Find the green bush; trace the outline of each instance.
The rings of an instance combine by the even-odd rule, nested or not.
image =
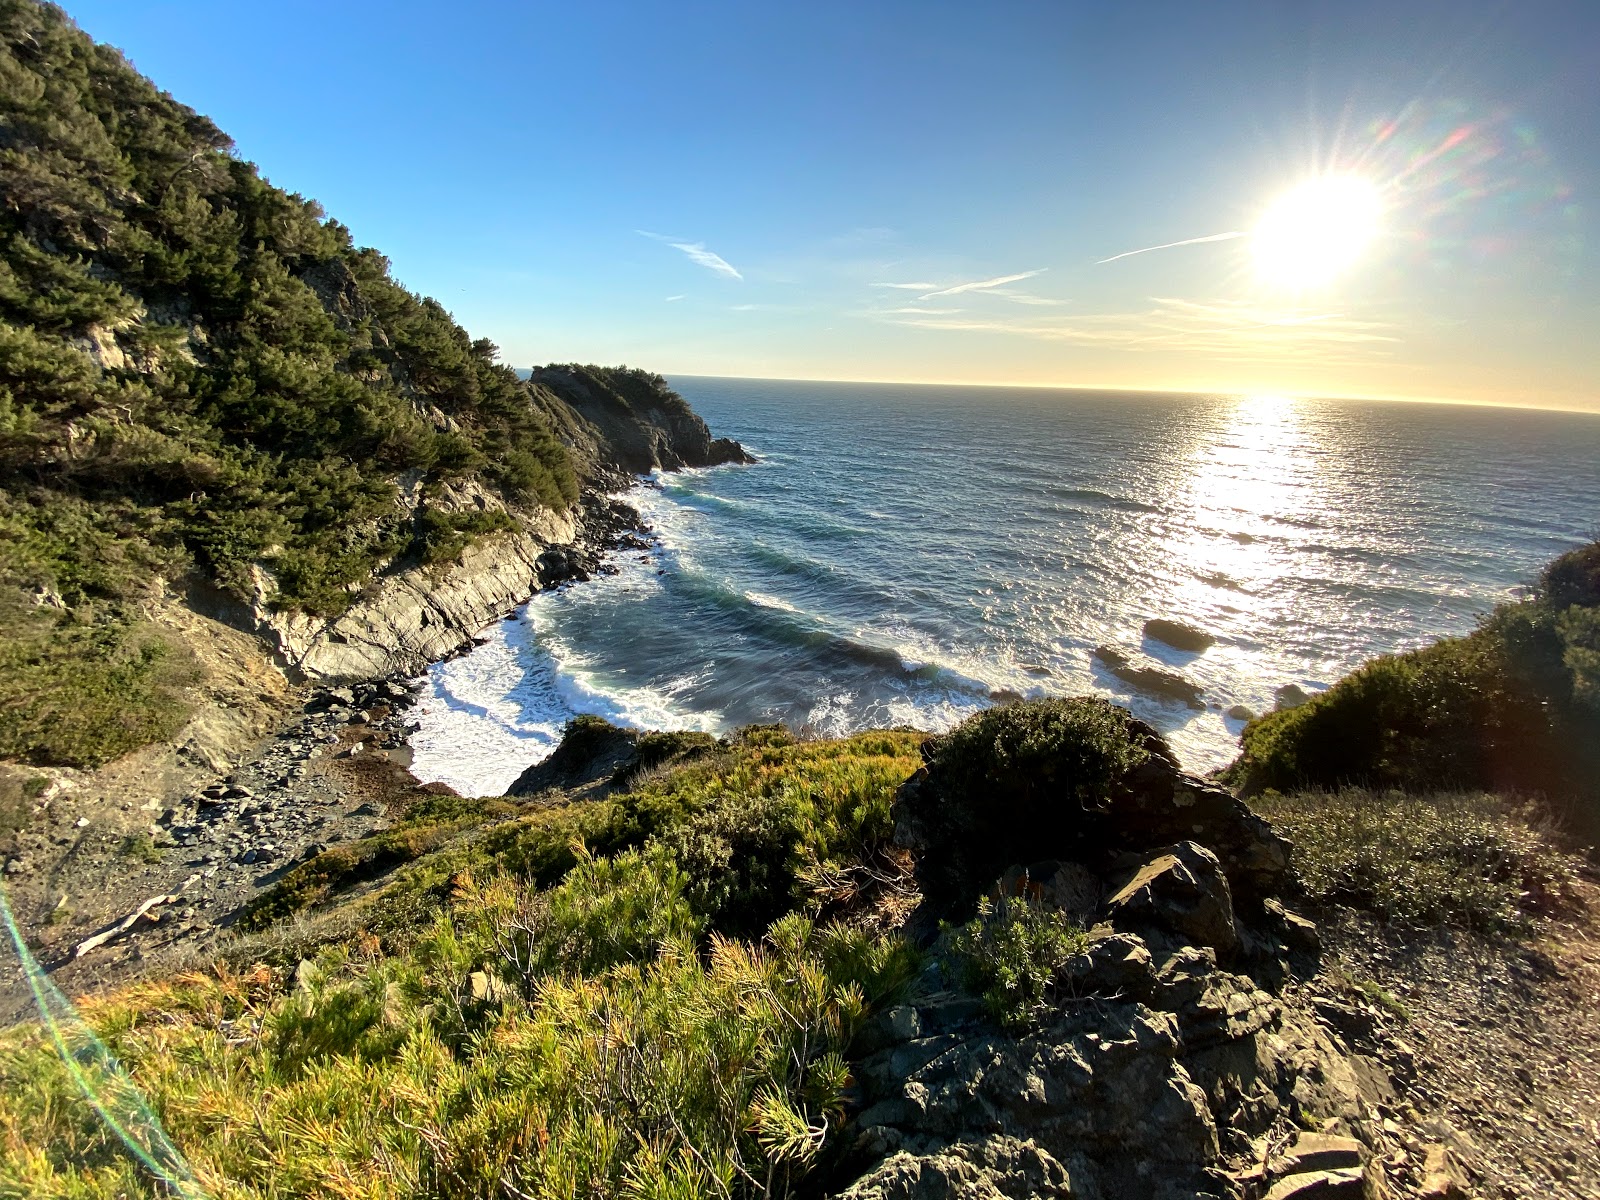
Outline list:
[[[1033,1023],[1054,997],[1055,974],[1067,961],[1087,948],[1087,934],[1063,912],[1018,898],[1003,898],[997,903],[983,899],[976,918],[957,928],[944,930],[943,967],[962,988],[981,997],[990,1016],[1008,1029],[1020,1030]]]
[[[1568,803],[1570,812],[1592,828],[1600,828],[1600,582],[1599,542],[1559,557],[1543,572],[1538,589],[1528,599],[1499,606],[1467,637],[1446,639],[1416,651],[1374,659],[1301,707],[1262,716],[1243,730],[1240,758],[1227,770],[1228,781],[1248,792],[1355,786],[1422,791],[1456,789],[1535,793]]]
[[[973,898],[1009,865],[1038,860],[1042,846],[1057,854],[1081,833],[1088,815],[1108,806],[1118,778],[1148,760],[1144,729],[1125,710],[1097,697],[1033,701],[993,708],[968,719],[949,734],[928,740],[922,748],[928,776],[902,798],[905,817],[919,826],[926,846],[918,870],[926,891],[940,901]]]
[[[193,712],[187,689],[202,674],[191,656],[153,626],[109,605],[96,620],[85,607],[72,611],[36,606],[0,585],[0,757],[43,765],[98,766],[146,743],[175,736]]]

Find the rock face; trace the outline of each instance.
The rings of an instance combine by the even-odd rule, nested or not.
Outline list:
[[[996,1031],[972,1002],[927,976],[914,997],[870,1028],[880,1044],[853,1066],[863,1093],[840,1195],[855,1200],[937,1197],[1077,1197],[1086,1199],[1299,1196],[1303,1186],[1352,1188],[1305,1195],[1363,1195],[1379,1186],[1366,1167],[1366,1142],[1334,1136],[1302,1148],[1294,1141],[1303,1125],[1332,1122],[1381,1145],[1383,1133],[1342,1050],[1319,1024],[1242,973],[1224,971],[1204,948],[1156,952],[1139,936],[1097,928],[1086,952],[1066,964],[1061,983],[1082,999],[1062,1005],[1049,1022],[1018,1036]],[[899,1028],[913,1036],[890,1034],[891,1014]],[[1291,1145],[1296,1154],[1273,1154],[1274,1148]]]
[[[659,468],[670,470],[754,461],[736,440],[712,437],[706,424],[659,376],[624,369],[606,370],[570,365],[537,368],[529,379],[536,387],[554,396],[579,417],[588,434],[587,442],[578,430],[569,430],[569,443],[580,456],[635,475]]]

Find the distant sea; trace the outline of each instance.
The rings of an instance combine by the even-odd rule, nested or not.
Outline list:
[[[634,727],[725,730],[752,722],[781,722],[827,735],[896,724],[940,731],[1005,696],[1105,694],[1161,729],[1193,770],[1231,759],[1242,722],[1224,715],[1234,704],[1265,712],[1283,683],[1319,690],[1367,658],[1470,630],[1476,618],[1532,580],[1546,560],[1600,532],[1600,417],[1524,410],[1330,400],[677,378],[671,381],[718,434],[741,439],[760,464],[659,475],[628,494],[660,538],[656,550],[617,555],[618,573],[540,596],[485,633],[484,645],[430,670],[413,741],[416,774],[471,794],[496,794],[553,747],[573,713],[595,713]],[[1100,646],[1183,676],[1204,690],[1202,711],[1130,690],[1091,655]],[[1141,636],[1144,621],[1157,616],[1183,621],[1217,638],[1204,654],[1184,654]]]

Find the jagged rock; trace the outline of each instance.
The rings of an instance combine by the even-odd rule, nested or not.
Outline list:
[[[1357,1200],[1367,1195],[1365,1172],[1359,1168],[1347,1170],[1316,1171],[1293,1175],[1279,1181],[1266,1194],[1263,1200],[1341,1200],[1345,1198]]]
[[[1107,916],[1117,928],[1155,927],[1176,933],[1228,956],[1239,947],[1239,937],[1235,924],[1230,890],[1216,855],[1195,842],[1185,841],[1149,854],[1116,886],[1106,905]]]
[[[1268,1170],[1281,1175],[1289,1175],[1320,1171],[1358,1169],[1363,1168],[1365,1157],[1361,1143],[1351,1138],[1311,1132],[1304,1132],[1297,1136],[1293,1144],[1280,1156],[1273,1159]]]
[[[1466,1174],[1445,1145],[1438,1143],[1425,1145],[1423,1152],[1422,1178],[1417,1194],[1420,1200],[1465,1200],[1470,1194],[1469,1185]]]
[[[1125,655],[1111,647],[1101,646],[1092,652],[1094,658],[1102,664],[1110,674],[1137,691],[1160,698],[1178,701],[1195,710],[1204,710],[1203,690],[1177,673],[1154,667],[1133,665]]]
[[[1074,1188],[1069,1170],[1035,1143],[1011,1137],[990,1137],[975,1143],[958,1143],[935,1153],[921,1156],[903,1151],[896,1153],[841,1195],[841,1200],[947,1200],[957,1197],[985,1200],[1016,1196],[1055,1198],[1061,1200],[1095,1194]]]
[[[619,728],[599,717],[579,716],[568,725],[561,742],[549,757],[525,770],[509,788],[507,794],[513,796],[534,795],[553,788],[572,789],[608,780],[632,759],[640,738],[638,731]]]
[[[1179,650],[1195,653],[1203,652],[1215,643],[1215,636],[1190,625],[1165,618],[1153,618],[1144,623],[1143,632],[1146,636]]]
[[[1261,990],[1249,976],[1220,969],[1211,950],[1185,946],[1153,969],[1149,947],[1137,935],[1102,930],[1060,973],[1065,993],[1074,996],[1043,1025],[1017,1034],[1000,1033],[969,1005],[958,1020],[943,1016],[954,998],[948,993],[914,994],[901,1006],[917,1013],[892,1023],[910,1036],[895,1042],[889,1021],[877,1019],[882,1043],[862,1048],[854,1071],[863,1092],[849,1158],[855,1178],[840,1194],[855,1200],[895,1196],[1025,1197],[1039,1194],[1173,1198],[1225,1194],[1223,1136],[1256,1166],[1234,1178],[1247,1185],[1244,1195],[1261,1196],[1269,1184],[1294,1179],[1286,1195],[1376,1195],[1382,1183],[1366,1167],[1361,1143],[1340,1135],[1303,1133],[1281,1150],[1282,1130],[1313,1120],[1343,1126],[1365,1111],[1344,1054],[1301,1013]],[[1041,1191],[1045,1176],[1016,1174],[1005,1166],[1016,1152],[1034,1164],[1059,1164],[1067,1180],[1051,1175],[1056,1192]]]

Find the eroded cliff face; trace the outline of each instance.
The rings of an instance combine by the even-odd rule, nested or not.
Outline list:
[[[396,561],[380,567],[344,613],[329,619],[280,605],[277,581],[262,564],[252,569],[253,594],[246,603],[199,584],[190,595],[197,610],[262,637],[277,664],[295,681],[340,684],[421,672],[430,663],[464,650],[479,632],[541,590],[588,577],[621,532],[638,527],[638,514],[613,497],[646,472],[754,461],[736,440],[712,437],[704,421],[658,377],[643,372],[586,367],[554,367],[537,369],[528,397],[567,448],[579,470],[585,493],[576,508],[514,507],[500,493],[469,479],[425,490],[423,473],[413,472],[397,481],[396,516],[403,525],[417,521],[425,509],[450,516],[487,514],[513,527],[473,538],[452,560],[420,566]]]

